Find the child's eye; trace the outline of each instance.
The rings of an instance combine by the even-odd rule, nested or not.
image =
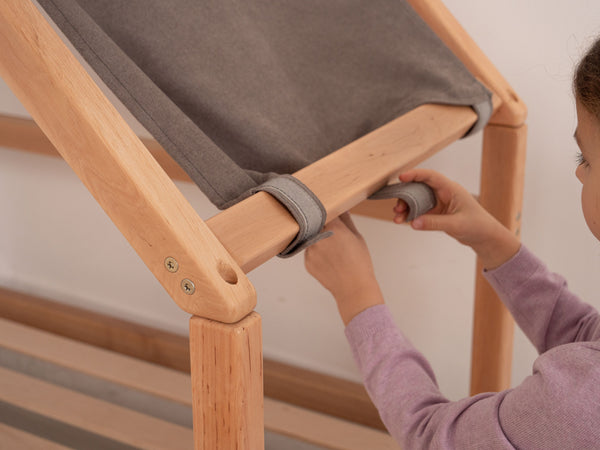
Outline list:
[[[582,166],[587,167],[589,164],[583,155],[582,152],[578,152],[576,156],[576,161],[578,166],[584,165]]]

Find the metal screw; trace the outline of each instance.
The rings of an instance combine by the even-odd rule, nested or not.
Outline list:
[[[167,257],[164,262],[165,267],[169,272],[174,273],[178,271],[179,265],[177,261],[172,257]]]
[[[181,283],[181,287],[184,293],[188,295],[190,295],[194,294],[195,290],[195,285],[190,279],[184,278]]]

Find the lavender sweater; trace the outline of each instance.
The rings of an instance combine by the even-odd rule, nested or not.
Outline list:
[[[358,315],[347,325],[346,334],[363,377],[365,385],[387,428],[404,449],[561,449],[600,449],[600,317],[597,311],[569,292],[563,278],[550,272],[525,246],[518,253],[501,267],[484,274],[511,312],[516,321],[540,353],[533,366],[533,374],[516,387],[499,393],[485,393],[453,402],[448,401],[440,392],[429,364],[395,326],[386,305],[371,307]]]

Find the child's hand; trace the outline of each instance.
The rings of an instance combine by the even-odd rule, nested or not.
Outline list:
[[[434,190],[437,200],[437,204],[434,209],[414,220],[411,225],[416,230],[438,230],[443,231],[460,242],[473,248],[483,262],[485,268],[490,269],[497,267],[512,257],[518,250],[520,246],[518,239],[483,208],[472,195],[461,186],[445,177],[437,172],[431,170],[415,169],[400,175],[400,181],[405,182],[423,182],[427,184]],[[406,204],[400,200],[394,209],[395,217],[393,222],[402,223],[406,217]]]
[[[345,213],[325,226],[324,231],[333,231],[333,235],[314,244],[305,250],[305,264],[307,271],[319,281],[324,287],[330,291],[336,300],[344,324],[348,324],[355,315],[372,306],[383,303],[383,298],[378,284],[375,277],[370,255],[364,239],[356,228],[349,214]]]

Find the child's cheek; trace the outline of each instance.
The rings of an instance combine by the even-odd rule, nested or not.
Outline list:
[[[583,186],[582,193],[582,210],[588,227],[594,236],[600,241],[600,180],[597,181],[589,176]]]

